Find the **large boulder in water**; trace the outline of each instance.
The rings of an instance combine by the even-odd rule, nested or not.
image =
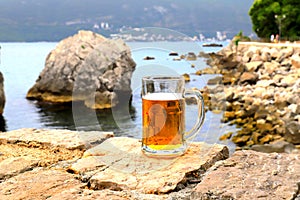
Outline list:
[[[86,106],[95,109],[111,108],[122,102],[129,100],[132,92],[130,87],[131,81],[131,77],[136,65],[131,56],[130,48],[121,40],[111,40],[90,31],[79,31],[76,35],[62,40],[53,51],[51,51],[46,59],[45,67],[39,76],[34,86],[27,92],[27,98],[43,101],[58,103],[63,102],[80,101],[84,101]]]
[[[2,115],[4,110],[5,102],[6,100],[4,90],[4,79],[2,74],[0,71],[0,114]]]

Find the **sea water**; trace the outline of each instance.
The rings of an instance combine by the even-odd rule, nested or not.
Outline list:
[[[129,42],[127,43],[131,49],[132,57],[137,65],[131,81],[131,85],[133,92],[133,97],[132,106],[124,109],[109,109],[98,111],[92,110],[79,103],[66,105],[61,105],[41,104],[36,101],[30,101],[25,98],[28,91],[34,84],[40,73],[44,67],[46,58],[50,51],[54,49],[57,44],[56,42],[37,42],[33,43],[0,43],[1,48],[0,61],[0,70],[3,74],[6,99],[6,103],[3,115],[4,124],[2,130],[8,131],[23,128],[38,128],[63,129],[93,131],[101,130],[106,131],[113,131],[116,136],[126,136],[136,138],[141,138],[142,129],[141,102],[140,90],[141,84],[141,77],[149,75],[181,75],[187,72],[191,77],[191,81],[185,85],[188,88],[203,88],[208,80],[212,75],[199,76],[195,75],[195,71],[207,67],[206,63],[201,57],[194,61],[188,61],[185,59],[180,59],[180,55],[186,55],[190,52],[194,52],[197,56],[200,51],[209,52],[215,52],[221,49],[220,47],[202,47],[202,42]],[[222,134],[235,129],[235,128],[221,123],[222,113],[218,114],[207,112],[205,121],[201,130],[194,141],[204,141],[210,143],[225,143],[218,140]],[[192,128],[195,122],[197,114],[195,105],[191,105],[186,107],[187,119],[186,125],[187,129]],[[169,52],[177,52],[179,56],[169,56]],[[156,58],[152,60],[144,60],[148,56]],[[227,140],[226,145],[233,146],[231,142]],[[227,45],[227,42],[222,42],[223,45]]]

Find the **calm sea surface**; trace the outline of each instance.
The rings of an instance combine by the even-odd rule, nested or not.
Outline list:
[[[132,77],[133,101],[131,107],[123,110],[119,109],[96,111],[86,108],[82,104],[64,105],[41,105],[34,101],[28,101],[25,97],[27,92],[34,84],[40,73],[44,67],[46,57],[50,51],[54,49],[58,43],[40,42],[38,43],[0,43],[1,48],[0,63],[0,70],[3,74],[5,79],[4,83],[6,98],[6,103],[4,113],[4,126],[1,128],[7,131],[23,128],[37,128],[62,129],[95,131],[99,130],[108,131],[112,131],[118,136],[127,136],[137,138],[141,138],[141,101],[140,97],[141,77],[145,75],[156,74],[180,74],[187,73],[191,74],[191,82],[186,85],[187,88],[195,87],[200,88],[205,87],[207,80],[212,76],[197,76],[192,74],[198,70],[206,67],[205,63],[201,58],[196,61],[188,62],[184,60],[178,61],[174,61],[174,57],[169,56],[169,52],[177,52],[181,55],[190,52],[194,52],[197,56],[200,51],[213,52],[220,50],[220,47],[202,47],[202,43],[184,42],[131,42],[127,43],[130,47],[132,51],[132,57],[138,65]],[[195,139],[197,141],[205,141],[209,143],[221,143],[225,144],[232,148],[234,145],[228,141],[222,143],[218,139],[222,134],[235,129],[220,122],[222,114],[214,114],[207,111],[205,123]],[[186,124],[188,130],[191,128],[195,122],[197,111],[196,106],[188,106],[186,116],[187,120]],[[143,60],[147,56],[155,57],[155,60]],[[227,41],[222,43],[227,46]]]

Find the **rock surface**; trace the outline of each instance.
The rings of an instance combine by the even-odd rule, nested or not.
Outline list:
[[[197,185],[191,199],[294,199],[298,196],[300,199],[300,161],[299,163],[300,154],[280,154],[276,153],[268,154],[256,152],[248,150],[249,151],[237,151],[227,160],[218,162],[215,166],[208,171],[206,176],[203,178],[202,182]]]
[[[80,31],[75,35],[65,39],[60,42],[54,50],[49,53],[45,63],[45,67],[39,76],[34,86],[27,92],[27,99],[35,99],[43,101],[58,103],[76,101],[83,101],[87,107],[95,109],[111,108],[122,102],[130,103],[131,91],[130,87],[131,77],[136,65],[132,59],[129,47],[121,40],[109,40],[98,34],[88,31]]]
[[[187,153],[182,157],[171,159],[157,159],[145,157],[141,152],[139,140],[130,138],[115,138],[107,139],[113,134],[101,132],[81,132],[62,130],[53,130],[21,129],[0,134],[0,199],[72,199],[76,198],[89,199],[97,198],[124,199],[167,199],[171,191],[174,196],[191,194],[191,187],[184,193],[179,191],[190,185],[194,185],[200,181],[201,175],[216,162],[228,158],[228,149],[222,145],[210,145],[203,143],[192,143]]]
[[[71,170],[84,176],[85,172],[98,168],[98,172],[91,177],[89,182],[91,189],[101,189],[124,190],[133,190],[148,194],[158,194],[167,193],[174,190],[179,184],[186,184],[191,180],[196,181],[196,177],[193,177],[192,173],[196,174],[201,173],[201,170],[206,170],[217,161],[228,157],[228,149],[221,145],[210,145],[203,143],[193,143],[184,156],[172,159],[149,158],[142,153],[140,149],[141,143],[136,139],[118,137],[107,140],[100,145],[88,150],[84,154],[84,158],[81,159],[71,167]]]
[[[206,104],[209,110],[220,110],[224,113],[222,121],[226,123],[235,124],[238,129],[235,134],[230,134],[229,138],[236,144],[238,148],[249,149],[254,145],[261,145],[279,142],[284,140],[296,146],[300,144],[300,72],[298,64],[300,55],[300,46],[295,44],[280,44],[254,43],[240,42],[237,50],[233,48],[234,44],[230,44],[219,52],[210,54],[210,59],[206,60],[211,67],[202,71],[197,74],[213,73],[211,74],[222,74],[222,81],[217,81],[214,87],[210,86],[203,89],[202,92],[206,99]],[[226,133],[222,138],[228,138]],[[274,148],[268,148],[270,150]]]
[[[280,153],[265,154],[253,151],[237,151],[228,159],[228,149],[222,145],[211,145],[199,142],[191,144],[189,150],[181,157],[170,159],[162,159],[145,157],[141,152],[139,139],[120,137],[111,137],[113,133],[99,132],[81,132],[61,130],[53,130],[21,129],[0,134],[0,200],[21,199],[27,200],[34,199],[48,199],[52,200],[73,199],[91,200],[96,199],[132,199],[137,200],[206,199],[295,199],[300,198],[300,172],[299,151],[290,154]]]
[[[95,131],[85,132],[80,132],[65,130],[53,130],[33,129],[25,128],[23,129],[15,130],[3,133],[0,133],[0,144],[20,144],[29,146],[33,146],[40,147],[40,146],[59,147],[71,150],[74,149],[87,149],[93,145],[102,143],[106,139],[114,136],[112,132],[99,132]]]
[[[74,187],[75,186],[84,186],[80,181],[75,179],[73,175],[61,170],[47,170],[40,168],[36,168],[30,171],[27,171],[9,179],[10,180],[0,183],[0,197],[2,200],[21,199],[27,200],[32,199],[48,199],[52,196],[56,194],[64,191]]]

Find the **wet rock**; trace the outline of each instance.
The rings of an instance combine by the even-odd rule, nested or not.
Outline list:
[[[3,114],[6,100],[4,89],[4,78],[2,72],[0,72],[0,115],[2,115]]]
[[[176,58],[178,57],[174,58],[173,57],[173,61],[181,61],[181,58]]]
[[[234,58],[236,54],[234,53],[229,53],[226,57],[222,57],[219,62],[218,64],[221,65],[220,67],[227,70],[235,69],[240,63]]]
[[[233,85],[237,83],[240,78],[241,74],[241,72],[235,71],[233,72],[223,72],[223,84],[226,85]]]
[[[180,58],[181,59],[185,59],[186,57],[186,55],[180,55],[179,59]]]
[[[269,144],[261,145],[253,145],[251,148],[251,150],[257,151],[265,153],[271,153],[275,152],[280,153],[291,153],[295,147],[294,146],[294,145],[288,142],[280,140]]]
[[[198,57],[207,58],[209,59],[210,57],[209,53],[205,53],[204,51],[200,51],[198,55]]]
[[[274,141],[274,136],[270,134],[264,135],[266,136],[264,136],[259,139],[259,143],[262,144],[267,144],[273,141]],[[265,128],[261,129],[260,127],[261,132],[264,134],[267,132],[268,133],[268,131],[273,131],[269,128]]]
[[[223,79],[221,76],[215,76],[217,77],[208,80],[207,84],[210,85],[214,85],[221,84]]]
[[[225,111],[224,114],[224,118],[229,120],[234,119],[236,115],[234,111]]]
[[[298,67],[298,62],[300,63],[299,47],[284,45],[279,47],[275,45],[263,45],[260,43],[248,45],[247,43],[242,43],[237,54],[233,48],[232,44],[218,52],[214,54],[210,54],[213,60],[207,64],[218,68],[223,77],[223,82],[225,94],[225,108],[228,113],[225,113],[221,121],[236,125],[240,130],[230,139],[238,146],[244,148],[248,148],[256,144],[260,144],[271,143],[283,138],[286,134],[285,122],[294,122],[298,123],[300,120],[299,114],[300,90],[300,71]],[[209,97],[208,101],[217,101]],[[213,110],[214,106],[208,108]],[[235,66],[231,63],[236,62]]]
[[[207,74],[214,74],[217,72],[211,67],[207,67],[207,68],[202,69],[204,70],[199,70],[195,73],[198,75]]]
[[[149,56],[147,56],[142,59],[144,60],[155,60],[155,57]]]
[[[199,76],[202,75],[202,70],[198,70],[198,72],[197,70],[195,74]]]
[[[223,135],[218,139],[221,140],[221,141],[230,139],[233,134],[233,132],[228,132],[230,133],[227,133]]]
[[[293,144],[300,144],[300,123],[295,121],[291,121],[291,122],[286,123],[286,133],[284,137],[285,137],[286,141],[287,141]]]
[[[256,123],[256,127],[263,132],[270,131],[272,131],[273,125],[270,123],[266,122],[266,120],[264,119],[258,119]]]
[[[254,119],[266,119],[269,114],[270,114],[268,110],[263,109],[259,109],[255,112]]]
[[[191,61],[197,60],[197,58],[196,54],[192,52],[188,52],[187,57],[186,55],[186,60]]]
[[[170,51],[169,56],[178,56],[180,55],[176,52],[171,52]]]
[[[223,45],[222,44],[214,43],[206,43],[201,46],[206,47],[222,47]]]
[[[184,74],[183,75],[185,82],[189,82],[191,79],[190,80],[190,75],[186,73]]]
[[[232,137],[232,141],[238,146],[245,146],[251,137],[248,132],[247,133],[245,129],[243,129],[239,132],[238,133],[238,134]],[[246,134],[248,135],[245,135]]]

